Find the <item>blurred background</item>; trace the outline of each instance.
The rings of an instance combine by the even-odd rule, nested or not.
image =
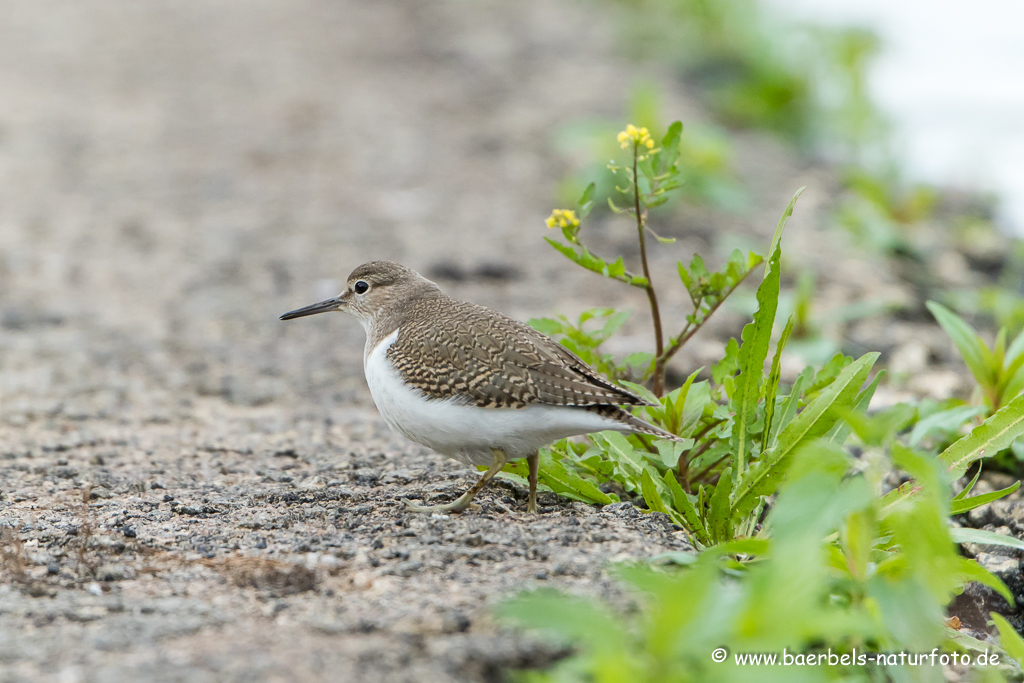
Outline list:
[[[653,346],[644,295],[576,267],[543,241],[552,208],[572,208],[589,182],[597,183],[596,208],[581,229],[588,247],[636,268],[635,226],[605,206],[615,187],[606,164],[622,152],[614,136],[631,122],[660,137],[674,119],[684,122],[680,168],[686,184],[650,218],[653,229],[677,242],[650,246],[663,315],[673,335],[692,308],[675,266],[697,252],[716,270],[736,247],[765,253],[780,216],[796,189],[807,185],[785,234],[780,322],[796,314],[782,369],[783,380],[834,355],[880,351],[888,373],[872,405],[920,400],[922,415],[970,394],[976,383],[923,302],[938,300],[962,313],[990,339],[1000,325],[1013,337],[1024,327],[1021,167],[1024,47],[1015,0],[977,0],[967,10],[953,2],[764,0],[6,0],[0,4],[0,528],[1,569],[30,587],[0,581],[0,680],[311,680],[359,665],[356,680],[493,680],[508,668],[543,665],[564,654],[507,635],[492,620],[493,603],[529,582],[548,581],[588,594],[618,595],[604,561],[683,548],[683,532],[627,506],[606,515],[580,503],[522,526],[501,515],[406,519],[396,499],[463,489],[468,470],[390,434],[370,403],[362,372],[363,331],[355,320],[331,315],[280,323],[279,314],[337,294],[351,269],[370,259],[394,259],[425,273],[450,293],[525,320],[613,305],[634,315],[602,348],[618,357]],[[756,305],[747,284],[673,360],[669,385],[719,360]],[[260,582],[216,561],[234,558],[278,568]],[[1018,558],[1005,556],[1004,573],[1019,585]],[[300,585],[292,596],[286,579],[297,566]]]
[[[982,0],[967,7],[962,3],[946,0],[929,3],[927,12],[915,3],[878,1],[813,3],[807,0],[768,0],[772,10],[789,19],[835,27],[863,26],[878,37],[877,55],[866,71],[868,95],[891,124],[895,148],[908,174],[920,181],[996,194],[1000,225],[1017,236],[1024,230],[1024,169],[1019,161],[1024,153],[1024,83],[1018,76],[1024,69],[1024,45],[1019,28],[1024,17],[1020,4],[1011,0]]]
[[[795,0],[647,0],[487,2],[180,2],[10,0],[0,24],[0,387],[9,421],[44,414],[103,417],[134,413],[168,420],[199,397],[239,404],[367,402],[359,365],[363,332],[352,320],[277,322],[279,313],[336,294],[350,269],[372,258],[396,259],[424,272],[452,292],[524,318],[611,304],[643,310],[644,300],[570,267],[542,241],[550,208],[571,205],[591,179],[606,196],[613,187],[604,165],[617,150],[613,135],[630,121],[659,133],[675,118],[684,121],[685,186],[679,203],[656,218],[664,233],[682,241],[656,250],[655,276],[671,280],[675,262],[698,250],[714,263],[736,246],[763,249],[786,202],[797,186],[808,185],[787,238],[792,307],[804,313],[805,354],[817,360],[837,349],[879,348],[898,356],[930,319],[920,303],[929,296],[1019,330],[1021,262],[1010,234],[1021,229],[1020,186],[1021,41],[1014,41],[1013,3],[989,0],[967,16],[951,2],[932,6],[924,17],[914,3],[853,3],[824,7]],[[607,211],[597,211],[585,228],[590,242],[609,254],[635,258],[631,233]],[[709,362],[742,319],[739,311],[685,351],[683,366]],[[645,321],[635,319],[608,349],[618,353],[648,342]],[[666,295],[667,317],[686,314],[686,298],[677,287]],[[911,327],[901,332],[884,321],[894,314]]]

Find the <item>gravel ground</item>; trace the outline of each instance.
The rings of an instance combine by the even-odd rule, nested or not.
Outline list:
[[[494,603],[536,585],[624,601],[609,574],[609,562],[690,547],[666,517],[619,504],[602,510],[542,495],[542,515],[527,517],[524,490],[500,481],[480,495],[481,509],[450,517],[406,513],[399,498],[450,499],[476,476],[465,468],[391,435],[372,407],[361,373],[362,330],[354,321],[331,315],[285,324],[275,318],[284,311],[334,295],[353,266],[376,257],[399,260],[436,278],[450,292],[524,318],[611,304],[643,310],[643,299],[569,268],[540,240],[555,185],[569,166],[551,142],[558,125],[588,117],[621,120],[629,92],[643,78],[660,79],[673,117],[700,121],[700,108],[666,75],[640,73],[614,55],[611,28],[573,2],[483,2],[229,1],[10,0],[0,29],[0,527],[0,681],[279,680],[497,681],[508,668],[544,665],[565,652],[503,629],[491,616]],[[810,184],[787,237],[789,258],[818,273],[825,307],[875,297],[906,301],[914,291],[885,267],[854,259],[822,237],[821,212],[836,182],[830,169],[800,160],[771,139],[740,135],[734,162],[752,197],[747,211],[722,217],[693,210],[677,249],[659,251],[654,271],[671,276],[674,258],[718,250],[723,233],[765,243],[794,188]],[[884,349],[897,379],[886,398],[963,390],[962,375],[944,366],[950,348],[932,325],[912,320],[859,322],[843,332],[853,345]],[[681,368],[707,364],[741,319],[728,312],[678,357]],[[599,246],[631,253],[630,241],[596,224],[592,237]],[[622,347],[647,343],[642,319],[627,326]],[[662,304],[669,317],[685,313],[683,295],[666,293]],[[974,276],[952,255],[951,278]]]

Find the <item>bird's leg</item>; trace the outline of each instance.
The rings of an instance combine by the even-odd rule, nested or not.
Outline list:
[[[475,495],[487,485],[493,477],[501,471],[507,462],[507,457],[503,449],[492,448],[493,462],[489,468],[472,487],[456,500],[451,503],[429,506],[421,506],[405,501],[409,510],[415,512],[461,512],[469,507]]]
[[[539,466],[539,453],[535,452],[527,457],[527,462],[529,470],[528,480],[529,482],[529,495],[527,509],[527,513],[537,513],[537,489]]]

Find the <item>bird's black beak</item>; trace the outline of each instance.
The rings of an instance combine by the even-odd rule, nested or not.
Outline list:
[[[280,320],[289,320],[330,311],[336,311],[341,309],[345,302],[339,297],[335,297],[324,301],[300,308],[286,313],[280,316]]]

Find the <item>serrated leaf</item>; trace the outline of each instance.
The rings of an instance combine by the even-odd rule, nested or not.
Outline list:
[[[986,456],[990,456],[1007,447],[1019,436],[1024,433],[1024,395],[1020,395],[980,424],[969,434],[950,445],[939,457],[956,479],[962,476],[972,462]]]
[[[955,515],[964,513],[981,506],[1000,499],[1013,493],[1020,487],[1022,481],[1017,481],[1009,487],[996,491],[971,497],[959,498],[954,498],[951,502],[950,514]]]
[[[830,430],[844,411],[851,409],[862,386],[879,354],[875,352],[865,355],[845,368],[831,385],[826,388],[780,433],[775,447],[762,455],[757,465],[749,470],[736,487],[733,505],[734,515],[739,519],[745,518],[754,508],[761,498],[774,492],[797,448],[808,440],[822,436]]]
[[[681,280],[686,288],[690,290],[692,283],[692,278],[689,272],[682,262],[678,260],[677,265],[677,269]]]
[[[730,338],[725,345],[723,356],[717,363],[712,366],[712,377],[715,383],[720,385],[723,384],[726,377],[732,377],[739,366],[738,358],[739,356],[739,346],[737,342],[734,338]]]
[[[622,277],[626,271],[623,258],[620,256],[617,260],[610,264],[606,263],[604,267],[604,274],[608,277],[618,279]]]
[[[734,453],[734,471],[737,477],[743,476],[753,437],[751,431],[757,416],[757,409],[760,397],[764,371],[764,364],[768,354],[778,303],[780,282],[781,232],[785,223],[784,219],[780,223],[776,236],[775,245],[768,262],[765,276],[757,291],[756,297],[758,308],[753,317],[753,321],[744,326],[742,333],[742,341],[737,359],[739,367],[732,404],[736,416],[732,437],[732,445]]]

